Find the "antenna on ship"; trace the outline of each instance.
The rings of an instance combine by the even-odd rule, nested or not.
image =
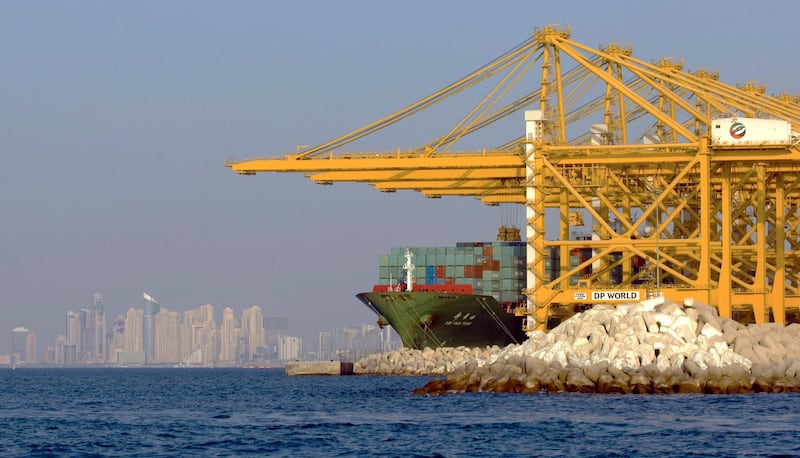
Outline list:
[[[405,264],[401,267],[406,271],[406,284],[407,282],[406,290],[410,292],[413,291],[413,273],[415,266],[412,262],[413,254],[410,249],[411,248],[406,248],[406,252],[405,256],[406,260]]]

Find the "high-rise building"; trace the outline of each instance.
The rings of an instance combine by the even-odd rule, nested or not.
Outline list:
[[[282,336],[278,338],[278,356],[279,360],[286,361],[298,358],[302,344],[302,340],[298,337],[288,336]]]
[[[181,361],[191,364],[196,364],[208,366],[216,363],[218,358],[216,341],[217,337],[213,306],[208,303],[196,309],[188,311],[183,314],[184,319],[181,325]]]
[[[179,329],[180,315],[177,313],[163,308],[155,315],[154,322],[154,362],[165,363],[176,363],[180,362],[180,346]]]
[[[65,347],[67,343],[66,337],[63,335],[58,335],[56,338],[55,345],[53,351],[53,357],[52,364],[64,365]]]
[[[66,336],[65,345],[71,345],[78,346],[80,342],[80,325],[79,314],[76,312],[71,310],[67,312],[66,319]]]
[[[35,334],[29,332],[26,337],[26,342],[25,359],[24,361],[28,364],[34,364],[38,362],[37,345],[37,339]]]
[[[220,352],[219,361],[221,365],[230,365],[237,362],[237,355],[236,351],[239,331],[232,307],[225,307],[223,310],[222,323],[220,329]]]
[[[106,331],[106,311],[102,295],[99,293],[94,293],[94,331],[93,333],[94,339],[92,351],[92,358],[94,362],[105,363],[108,359],[108,354],[107,347],[108,337]]]
[[[126,313],[124,323],[124,342],[123,351],[128,352],[138,352],[143,351],[143,313],[142,309],[136,309],[132,307]]]
[[[115,363],[118,362],[117,353],[125,350],[125,317],[122,315],[118,315],[116,319],[111,324],[110,338],[108,341],[108,346],[106,358],[106,361]]]
[[[251,307],[243,310],[241,327],[243,335],[247,337],[247,360],[252,361],[258,347],[264,344],[264,333],[263,319],[260,307],[255,304]]]
[[[332,360],[334,356],[334,350],[333,346],[334,342],[332,334],[329,332],[319,332],[318,337],[317,360]]]
[[[80,338],[77,346],[78,350],[78,362],[83,363],[92,362],[92,353],[94,346],[94,333],[95,329],[94,322],[94,314],[92,310],[86,309],[81,309],[79,313],[79,330]]]
[[[12,330],[12,345],[10,359],[10,364],[14,366],[21,363],[24,364],[28,358],[26,353],[27,349],[26,342],[29,331],[26,327],[17,327]]]
[[[154,346],[155,342],[154,337],[154,317],[161,307],[156,300],[146,293],[143,294],[144,303],[143,322],[142,326],[143,334],[143,349],[145,353],[145,361],[148,363],[152,362],[154,358]]]

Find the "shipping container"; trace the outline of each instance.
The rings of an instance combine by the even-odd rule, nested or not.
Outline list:
[[[482,266],[474,266],[468,265],[464,267],[464,271],[463,276],[467,278],[482,278],[483,270]]]
[[[525,302],[525,296],[521,293],[505,291],[501,291],[500,294],[500,303],[507,302]]]
[[[501,268],[500,272],[501,274],[500,279],[518,279],[525,278],[526,274],[526,270],[522,269],[509,267],[504,267],[506,268]]]
[[[501,282],[501,291],[519,291],[525,287],[525,282],[520,280],[514,279],[502,279]]]
[[[712,120],[711,140],[713,145],[720,146],[775,145],[792,145],[791,123],[781,120],[735,117]]]
[[[446,266],[442,265],[439,265],[435,266],[435,277],[438,278],[442,278],[446,277]]]

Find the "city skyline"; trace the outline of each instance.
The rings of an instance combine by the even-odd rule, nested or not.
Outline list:
[[[226,305],[219,314],[213,305],[205,304],[180,312],[163,307],[148,293],[143,293],[141,307],[132,306],[107,321],[105,302],[102,293],[95,292],[90,308],[70,309],[64,313],[65,325],[62,334],[42,339],[27,327],[19,326],[12,330],[12,352],[7,355],[0,354],[0,360],[12,365],[130,365],[161,365],[166,364],[220,366],[238,366],[265,362],[263,354],[268,343],[276,345],[271,363],[309,356],[307,339],[316,341],[311,356],[331,360],[335,351],[332,336],[350,334],[350,341],[354,338],[353,329],[361,329],[362,334],[369,333],[375,326],[367,324],[335,330],[321,330],[315,335],[307,338],[289,335],[289,319],[281,316],[264,316],[258,304],[242,308],[237,318],[235,309]],[[180,336],[181,325],[186,330],[184,338]],[[181,345],[186,346],[186,351],[180,351]],[[328,348],[331,354],[325,354],[324,348]],[[400,340],[395,336],[395,347]],[[44,343],[37,349],[37,342]],[[146,313],[151,315],[145,320]],[[386,339],[391,340],[387,332]]]

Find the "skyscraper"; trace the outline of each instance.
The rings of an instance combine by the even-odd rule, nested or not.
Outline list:
[[[10,357],[10,362],[12,366],[21,363],[25,363],[27,359],[26,351],[27,347],[26,342],[28,333],[28,329],[24,327],[17,327],[12,330],[12,349]]]
[[[71,310],[67,312],[66,319],[66,345],[74,345],[76,348],[80,342],[80,327],[79,314],[76,312]]]
[[[209,304],[207,304],[190,311],[184,312],[181,327],[181,360],[191,364],[212,365],[217,362],[217,337],[213,306]]]
[[[180,348],[179,329],[180,315],[177,313],[163,308],[154,316],[154,357],[153,362],[166,363],[176,363],[180,362]]]
[[[25,360],[26,364],[34,364],[38,362],[38,358],[37,339],[35,334],[29,332],[26,337],[26,345]]]
[[[247,361],[253,361],[253,356],[259,346],[264,344],[264,332],[263,319],[260,307],[255,304],[251,307],[243,310],[241,330],[243,335],[247,337],[247,343],[248,347],[247,356]]]
[[[279,360],[286,361],[296,359],[299,355],[302,344],[302,340],[298,337],[288,336],[280,336],[278,339],[278,356]]]
[[[239,333],[233,309],[230,307],[225,307],[223,310],[222,323],[220,329],[220,351],[219,362],[223,365],[229,365],[236,363],[236,355],[237,341]]]
[[[123,332],[124,330],[124,342],[123,351],[128,352],[138,352],[143,351],[143,320],[142,309],[136,309],[132,307],[127,311],[124,321]]]
[[[125,350],[125,317],[122,315],[118,315],[111,323],[110,337],[107,341],[106,361],[115,363],[118,362],[117,353]]]
[[[108,338],[106,332],[106,312],[103,297],[100,293],[94,293],[94,339],[92,352],[93,361],[101,363],[105,363],[108,357],[107,344]]]
[[[94,345],[94,333],[95,329],[94,322],[94,314],[93,310],[85,309],[81,309],[79,313],[79,332],[80,338],[77,346],[78,352],[78,362],[83,363],[92,362],[92,353]]]
[[[156,300],[146,293],[143,294],[144,302],[144,308],[142,328],[143,330],[143,349],[145,353],[145,360],[148,364],[154,360],[154,346],[155,344],[154,339],[155,335],[154,330],[154,318],[156,314],[160,310],[160,306]]]
[[[330,332],[319,332],[318,337],[318,343],[317,356],[319,360],[332,360],[334,355],[333,342],[333,337]]]

